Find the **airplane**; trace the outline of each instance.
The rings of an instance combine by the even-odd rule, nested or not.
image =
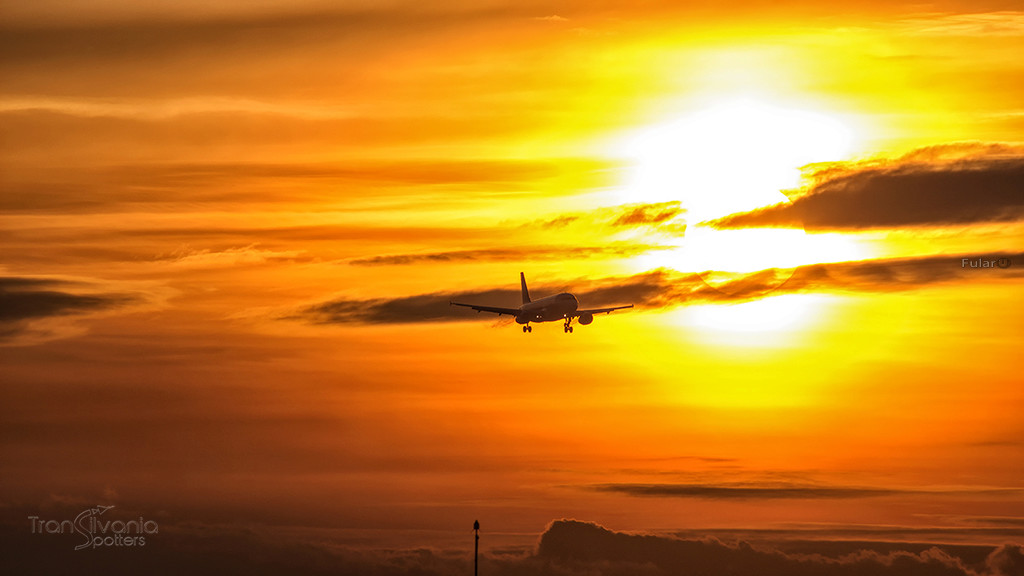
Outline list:
[[[595,315],[633,307],[633,304],[622,306],[582,310],[578,309],[579,303],[575,296],[570,293],[562,293],[533,301],[530,297],[524,273],[521,272],[521,287],[523,304],[517,308],[507,308],[475,305],[450,301],[450,306],[461,306],[470,308],[480,312],[487,312],[515,316],[515,322],[522,324],[523,333],[532,332],[531,322],[542,322],[564,320],[564,333],[573,333],[572,321],[577,318],[580,325],[588,325],[592,323]]]

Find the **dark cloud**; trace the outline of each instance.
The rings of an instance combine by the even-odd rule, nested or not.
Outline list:
[[[890,163],[876,162],[829,167],[813,175],[814,182],[806,192],[785,203],[746,213],[735,214],[712,222],[717,228],[782,227],[804,227],[808,229],[853,229],[959,225],[983,222],[1005,222],[1024,218],[1024,155],[1006,157],[1002,155],[950,158],[941,151],[926,149]]]
[[[854,261],[811,265],[798,267],[793,274],[780,288],[780,292],[821,291],[895,291],[910,290],[933,284],[956,281],[1003,279],[1019,278],[1024,276],[1024,252],[960,255],[946,255],[908,258]],[[758,294],[771,291],[774,284],[769,271],[763,271],[734,281],[727,291],[731,294]],[[980,258],[989,263],[1008,258],[1011,265],[1007,268],[976,268],[971,266],[970,261],[976,261]]]
[[[519,290],[496,289],[483,291],[435,293],[404,297],[363,300],[342,298],[307,307],[296,314],[286,316],[286,319],[300,319],[319,324],[346,323],[351,322],[373,324],[433,322],[464,320],[466,316],[454,313],[454,309],[449,305],[450,300],[473,303],[478,302],[490,305],[515,307],[521,303]]]
[[[134,296],[112,293],[90,293],[82,290],[87,287],[77,282],[49,279],[18,277],[0,277],[0,342],[11,339],[25,331],[30,322],[50,317],[83,314],[126,305],[136,300]]]
[[[300,319],[320,324],[343,323],[351,322],[373,324],[457,321],[477,317],[476,313],[464,308],[454,308],[448,303],[454,301],[504,307],[518,307],[521,303],[521,292],[516,288],[434,293],[395,298],[370,299],[366,300],[341,298],[307,307],[294,314],[288,315],[285,319]],[[642,295],[647,302],[657,301],[664,287],[660,282],[663,273],[655,272],[639,278],[635,277],[622,285],[594,286],[584,291],[575,291],[583,305],[590,307],[629,303],[625,298]],[[531,285],[531,293],[537,295],[558,293],[566,290],[567,286],[551,285]]]
[[[764,499],[854,499],[889,496],[900,494],[925,494],[929,495],[948,494],[1014,495],[1022,492],[1018,489],[1009,488],[970,489],[951,491],[899,489],[893,488],[838,486],[787,483],[777,484],[679,484],[657,483],[618,483],[587,486],[588,489],[605,492],[611,492],[644,497],[667,497],[733,500]]]
[[[76,283],[45,279],[12,277],[0,277],[0,324],[50,316],[81,313],[113,307],[131,302],[132,298],[124,295],[108,294],[81,294],[68,291]]]
[[[801,266],[792,271],[775,269],[764,270],[745,275],[740,275],[716,288],[706,285],[693,287],[688,294],[689,299],[711,301],[743,301],[774,294],[806,292],[892,292],[918,289],[931,285],[949,282],[1006,280],[1024,277],[1024,252],[960,255],[950,255],[838,262]],[[1011,265],[1007,268],[992,267],[991,263],[1007,258]],[[977,262],[979,258],[991,264],[986,268],[971,267],[971,261]]]
[[[636,496],[671,497],[718,499],[852,499],[885,496],[903,492],[897,490],[878,488],[822,486],[804,485],[771,485],[767,486],[741,485],[660,484],[605,484],[588,487],[596,491],[621,493]]]
[[[610,245],[589,247],[549,246],[509,248],[500,248],[424,253],[385,255],[351,260],[349,264],[366,266],[385,265],[404,265],[420,263],[469,261],[490,261],[567,260],[593,258],[609,258],[633,256],[657,250],[669,249],[673,247],[651,245],[611,244]]]
[[[889,292],[911,290],[943,282],[1008,280],[1024,277],[1024,252],[977,255],[950,255],[897,259],[854,261],[808,265],[792,270],[769,269],[739,276],[714,288],[703,280],[700,275],[658,270],[623,278],[608,278],[597,281],[576,281],[569,285],[536,285],[531,291],[539,295],[571,290],[585,308],[633,303],[640,309],[665,308],[688,303],[741,302],[776,294],[807,292]],[[340,298],[307,307],[286,317],[318,323],[410,323],[466,320],[477,314],[463,309],[452,309],[448,303],[454,301],[516,308],[521,303],[519,291],[510,288],[473,291],[441,292],[392,298],[364,299]],[[963,263],[964,259],[975,260],[980,257],[990,262],[1006,257],[1012,264],[1007,268],[974,268]]]

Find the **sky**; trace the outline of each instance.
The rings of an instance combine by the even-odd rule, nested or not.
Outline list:
[[[859,2],[568,2],[447,1],[10,2],[0,1],[0,515],[3,572],[467,574],[472,568],[473,520],[481,521],[481,572],[500,574],[887,574],[1019,576],[1024,572],[1024,399],[1019,359],[1024,321],[1024,12],[1011,1]],[[535,297],[571,290],[584,308],[635,305],[559,334],[557,323],[534,324],[527,334],[511,319],[448,306],[450,301],[517,307],[521,271]],[[135,519],[145,543],[102,540]]]

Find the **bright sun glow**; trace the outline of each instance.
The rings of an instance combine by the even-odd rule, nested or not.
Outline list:
[[[621,152],[634,161],[635,170],[625,187],[626,201],[649,202],[682,201],[688,212],[688,222],[698,222],[784,201],[780,191],[796,187],[800,180],[800,167],[811,163],[846,159],[853,152],[854,135],[850,128],[835,118],[821,113],[788,109],[748,99],[735,99],[709,109],[641,131],[627,140]]]
[[[828,299],[822,295],[790,294],[730,305],[703,305],[687,307],[683,312],[682,322],[705,330],[727,332],[744,332],[753,334],[783,330],[791,331],[805,326],[818,314],[820,306]],[[737,343],[734,338],[730,342]]]
[[[634,170],[623,188],[626,202],[656,202],[679,201],[684,209],[687,228],[679,249],[648,256],[635,264],[647,269],[660,266],[699,273],[707,284],[727,293],[736,273],[753,272],[770,268],[793,269],[802,264],[859,259],[866,256],[864,250],[839,234],[807,235],[803,229],[764,229],[718,230],[702,223],[727,215],[789,201],[783,191],[800,186],[801,167],[813,163],[848,159],[855,150],[855,135],[849,127],[832,115],[811,111],[790,109],[746,98],[737,98],[664,124],[639,131],[626,141],[620,152],[633,160]],[[737,332],[762,331],[790,331],[804,324],[794,320],[808,317],[809,299],[797,297],[777,297],[732,306],[712,305],[694,310],[686,323],[696,327]],[[789,278],[791,272],[776,276],[779,286]]]

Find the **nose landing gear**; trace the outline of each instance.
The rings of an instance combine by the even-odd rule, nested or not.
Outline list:
[[[522,328],[522,329],[524,333],[531,332],[532,334],[532,327],[528,325],[524,325]]]

